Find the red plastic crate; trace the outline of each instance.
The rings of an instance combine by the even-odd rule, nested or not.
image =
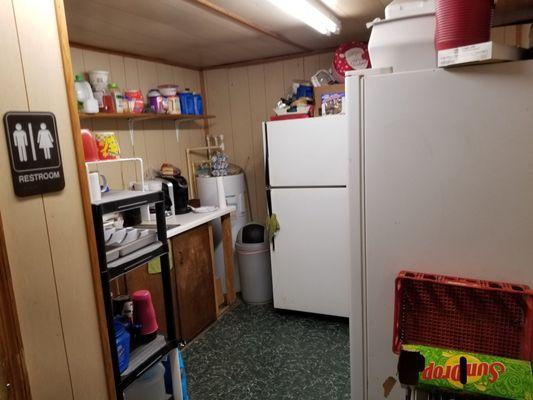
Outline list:
[[[517,359],[531,360],[533,335],[533,293],[527,285],[485,281],[406,271],[401,271],[396,280],[396,288],[393,342],[393,350],[398,354],[403,344],[418,344],[453,349]]]

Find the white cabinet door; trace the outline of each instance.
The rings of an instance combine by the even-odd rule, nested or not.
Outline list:
[[[295,189],[272,189],[272,198],[273,211],[278,217],[280,230],[275,240],[275,247],[271,253],[274,296],[274,306],[278,308],[345,317],[349,317],[349,234],[348,211],[348,193],[346,188],[299,188]]]
[[[348,152],[347,119],[345,115],[337,115],[297,120],[277,121],[266,123],[266,129],[268,152],[268,161],[270,185],[274,187],[319,186],[346,186],[348,178]]]

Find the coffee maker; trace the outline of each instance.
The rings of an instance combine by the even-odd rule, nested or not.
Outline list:
[[[172,187],[174,194],[174,211],[176,215],[188,213],[191,209],[188,204],[189,200],[188,191],[188,184],[186,179],[182,175],[172,176],[174,177],[165,176],[163,179],[168,181],[172,183]]]

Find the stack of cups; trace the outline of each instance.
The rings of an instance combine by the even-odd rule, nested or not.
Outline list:
[[[490,40],[491,21],[494,5],[494,0],[437,0],[436,9],[436,25],[435,42],[437,50],[442,50],[486,42]]]

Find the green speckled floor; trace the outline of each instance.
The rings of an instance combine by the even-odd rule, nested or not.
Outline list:
[[[187,374],[190,400],[275,400],[291,399],[298,400],[338,400],[349,399],[349,336],[347,320],[278,311],[271,306],[248,306],[240,302],[234,309],[224,315],[220,320],[184,349],[183,353]]]

